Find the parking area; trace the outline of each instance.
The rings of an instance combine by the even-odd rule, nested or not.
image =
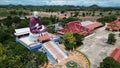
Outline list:
[[[86,37],[83,42],[85,44],[78,49],[78,50],[82,52],[87,56],[91,63],[91,68],[95,68],[99,67],[100,62],[102,62],[102,61],[105,57],[109,56],[116,47],[120,47],[120,43],[119,40],[120,42],[120,37],[118,35],[120,32],[115,32],[107,31],[106,32],[105,27],[101,27],[101,28],[95,30],[95,33],[91,35]],[[115,44],[116,45],[111,45],[106,43],[107,41],[108,35],[109,33],[113,33],[116,34],[116,38],[117,40]]]

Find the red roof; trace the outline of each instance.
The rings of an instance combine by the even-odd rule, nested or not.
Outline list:
[[[78,33],[83,34],[85,36],[89,34],[93,33],[93,30],[87,28],[81,25],[81,23],[77,21],[73,22],[69,22],[66,26],[66,27],[58,31],[58,33],[63,34],[67,32]]]
[[[51,37],[47,35],[48,36],[41,36],[37,39],[42,42],[43,41],[50,40]]]
[[[84,27],[91,29],[95,29],[95,28],[103,26],[103,24],[101,23],[93,23],[95,24],[91,24]]]
[[[120,62],[120,48],[117,48],[112,52],[111,57],[113,58],[117,61]]]
[[[111,30],[120,30],[120,18],[118,18],[118,19],[110,23],[109,22],[107,26],[106,29]]]
[[[118,27],[120,27],[120,18],[118,18],[115,22]]]

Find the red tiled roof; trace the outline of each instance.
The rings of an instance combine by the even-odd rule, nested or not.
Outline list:
[[[115,22],[115,23],[119,28],[120,26],[120,18],[118,18]]]
[[[91,24],[84,27],[91,29],[94,29],[98,27],[103,26],[103,24],[101,23],[93,23],[95,24]]]
[[[114,58],[116,61],[120,62],[120,48],[117,48],[112,52],[110,57]]]
[[[84,35],[85,36],[89,34],[93,33],[93,30],[87,28],[83,26],[82,26],[80,22],[74,21],[76,22],[71,22],[66,25],[66,27],[58,31],[58,33],[65,34],[63,33],[69,32],[76,33],[80,33]]]
[[[51,37],[49,36],[41,36],[37,39],[42,42],[43,41],[50,40]]]
[[[106,29],[113,30],[120,30],[120,18],[118,18],[118,19],[110,23],[109,22],[107,26]]]

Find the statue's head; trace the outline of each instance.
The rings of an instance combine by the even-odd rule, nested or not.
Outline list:
[[[37,18],[39,17],[39,13],[36,11],[34,11],[33,14],[34,17]]]

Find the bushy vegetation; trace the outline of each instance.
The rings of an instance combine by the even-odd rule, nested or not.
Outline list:
[[[109,23],[117,19],[118,18],[114,15],[110,15],[112,16],[105,16],[97,20],[98,21],[104,24],[107,23]]]
[[[108,36],[108,41],[106,41],[110,44],[114,44],[116,41],[115,34],[110,33]]]
[[[5,26],[10,27],[14,24],[12,23],[17,24],[18,24],[22,21],[21,20],[18,16],[13,17],[9,16],[6,16],[8,17],[2,20],[1,20],[0,24],[1,23]]]
[[[82,43],[84,37],[82,35],[78,34],[69,33],[65,33],[62,38],[65,42],[65,46],[67,50],[73,50],[75,48],[79,47]]]
[[[120,63],[115,60],[114,59],[110,57],[106,57],[106,58],[102,60],[104,61],[100,63],[100,68],[119,68],[120,67]]]
[[[8,40],[4,42],[7,42],[3,44],[0,44],[0,50],[1,48],[0,53],[0,68],[9,68],[7,67],[12,68],[25,68],[28,63],[34,60],[36,61],[32,64],[35,64],[36,67],[38,67],[38,65],[42,64],[46,62],[47,62],[47,58],[45,54],[41,52],[37,53],[35,53],[35,57],[33,58],[32,54],[34,53],[30,51],[25,47],[15,42],[15,41]]]

